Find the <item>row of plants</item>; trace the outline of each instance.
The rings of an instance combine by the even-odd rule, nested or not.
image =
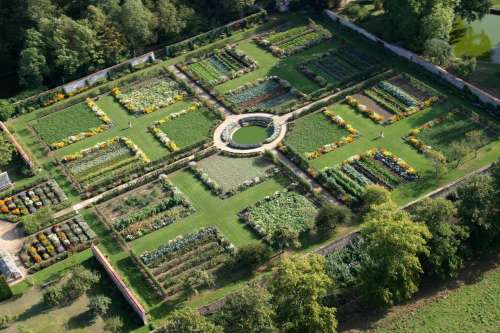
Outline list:
[[[175,80],[165,75],[163,76],[144,81],[138,84],[129,86],[124,89],[121,89],[117,87],[113,88],[111,93],[122,106],[133,114],[148,114],[156,111],[162,108],[182,100],[186,97],[187,93]]]
[[[341,47],[341,48],[321,54],[317,58],[306,61],[298,65],[298,69],[307,77],[322,87],[326,87],[329,83],[333,86],[341,86],[343,83],[352,81],[356,78],[361,78],[372,72],[379,67],[377,61],[365,55],[351,47]]]
[[[68,201],[65,194],[55,181],[51,179],[46,182],[37,185],[31,188],[26,189],[12,195],[10,195],[0,199],[0,219],[5,221],[18,222],[21,216],[24,216],[35,213],[43,207],[56,206]]]
[[[168,149],[172,152],[175,152],[179,150],[179,148],[175,142],[168,137],[168,135],[161,130],[161,126],[166,123],[188,113],[196,111],[201,107],[201,103],[195,101],[190,107],[178,112],[169,115],[157,121],[150,126],[149,125],[149,129],[158,140]]]
[[[384,123],[384,118],[378,113],[374,111],[369,109],[367,105],[361,103],[356,97],[350,95],[345,97],[345,102],[349,105],[355,110],[366,116],[374,122],[378,124],[380,124]]]
[[[287,81],[275,76],[271,76],[254,81],[246,84],[217,97],[225,106],[237,113],[250,112],[257,112],[282,113],[286,108],[294,105],[306,97],[296,89]]]
[[[177,220],[186,217],[195,212],[195,210],[185,195],[169,181],[166,175],[161,175],[159,181],[161,185],[163,198],[160,202],[149,205],[143,208],[117,220],[113,226],[128,242],[138,238],[167,226],[173,223]]]
[[[130,139],[123,137],[116,137],[107,141],[99,143],[92,147],[83,150],[75,154],[67,155],[61,159],[65,168],[78,184],[85,188],[99,184],[100,180],[108,174],[113,173],[118,177],[120,176],[119,172],[140,165],[146,164],[150,162],[148,158]]]
[[[209,87],[214,86],[238,77],[250,72],[258,68],[258,64],[248,56],[237,50],[235,45],[230,45],[221,49],[217,49],[204,55],[198,59],[194,58],[184,63],[178,64],[177,67],[192,79],[198,83]]]
[[[92,242],[96,239],[96,235],[83,218],[82,216],[77,215],[60,223],[56,224],[51,227],[28,238],[23,245],[19,256],[24,265],[28,268],[33,268],[34,271],[47,267],[46,265],[55,263],[56,261],[65,259],[69,252],[77,252],[89,247]],[[46,262],[47,264],[41,264]]]
[[[257,36],[253,39],[256,43],[269,51],[274,55],[278,57],[286,57],[298,53],[322,42],[327,39],[331,39],[332,35],[328,30],[315,22],[311,19],[309,19],[309,25],[302,27],[293,28],[283,32],[265,34]]]
[[[313,226],[318,210],[314,203],[304,196],[291,188],[286,190],[277,192],[256,203],[256,204],[243,210],[239,215],[246,223],[270,244],[275,244],[276,240],[275,238],[281,229],[289,228],[300,234],[309,231]]]
[[[97,105],[95,101],[88,97],[85,102],[85,103],[103,123],[97,127],[89,129],[75,135],[72,135],[57,142],[50,143],[50,147],[53,149],[59,149],[65,147],[69,145],[85,139],[96,135],[105,131],[111,127],[113,123],[110,117]],[[68,121],[73,122],[77,122],[77,119],[69,118]],[[59,126],[67,126],[67,122],[62,122]],[[38,120],[39,123],[43,118]]]
[[[347,204],[352,205],[356,204],[364,192],[366,186],[372,184],[378,184],[390,190],[394,189],[403,182],[416,180],[418,176],[416,170],[409,166],[406,162],[387,150],[373,149],[362,154],[353,156],[345,161],[341,164],[323,169],[317,176],[317,179],[339,199]]]
[[[281,174],[281,170],[276,167],[267,169],[264,173],[259,176],[244,180],[241,184],[234,188],[227,189],[222,186],[212,179],[208,173],[195,162],[189,163],[190,169],[197,179],[201,181],[204,186],[214,194],[218,196],[222,199],[228,198],[238,193],[242,192],[251,187],[260,184],[268,179]]]
[[[328,119],[340,127],[344,129],[349,133],[348,135],[323,146],[312,152],[308,152],[305,154],[308,160],[314,159],[319,157],[336,149],[354,141],[359,136],[359,132],[342,118],[333,111],[327,108],[323,108],[321,111]]]
[[[417,137],[421,132],[425,130],[436,126],[442,123],[447,120],[447,115],[444,116],[439,117],[429,121],[416,128],[412,129],[408,134],[408,135],[404,137],[404,140],[418,151],[423,154],[427,156],[432,155],[445,157],[437,150],[431,146],[427,144],[422,140]],[[435,154],[432,152],[439,152],[439,154]],[[443,159],[442,162],[446,162]]]
[[[140,255],[140,258],[158,282],[162,285],[167,295],[173,295],[179,292],[183,283],[190,273],[196,270],[210,271],[227,262],[235,252],[234,246],[214,227],[211,226],[185,235],[179,236],[153,251],[147,251]]]

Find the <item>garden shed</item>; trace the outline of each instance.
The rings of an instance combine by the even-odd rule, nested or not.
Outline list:
[[[6,280],[9,282],[22,278],[22,274],[11,255],[7,252],[3,250],[0,250],[0,273],[5,276]]]

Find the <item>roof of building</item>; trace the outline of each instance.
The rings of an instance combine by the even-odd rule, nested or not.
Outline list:
[[[15,280],[21,278],[22,274],[11,255],[7,252],[3,250],[0,250],[0,273],[6,277],[7,281],[11,280]]]

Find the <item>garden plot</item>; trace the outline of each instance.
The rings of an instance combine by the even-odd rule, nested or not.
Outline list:
[[[22,262],[32,272],[38,271],[68,257],[69,252],[80,252],[89,247],[92,242],[96,239],[96,235],[81,216],[79,215],[68,219],[32,236],[28,237],[19,255]]]
[[[200,180],[215,194],[223,198],[229,197],[254,185],[258,184],[271,177],[279,173],[279,169],[275,167],[266,157],[261,156],[244,158],[245,157],[228,157],[221,155],[215,155],[202,160],[196,164],[192,165],[191,169]]]
[[[257,69],[257,63],[249,57],[235,49],[235,46],[228,46],[224,48],[216,50],[204,56],[200,59],[192,60],[177,66],[192,79],[196,81],[200,81],[204,85],[209,87],[217,85],[245,74]]]
[[[144,252],[140,257],[143,262],[149,269],[157,281],[165,288],[167,295],[175,295],[182,291],[186,279],[195,271],[201,271],[214,272],[228,261],[234,253],[234,246],[228,241],[224,237],[215,227],[208,227],[198,231],[181,236],[174,239],[152,251]]]
[[[431,151],[439,152],[445,158],[447,162],[453,162],[460,158],[456,153],[456,149],[453,144],[461,144],[470,150],[475,151],[498,138],[498,125],[492,123],[489,124],[472,111],[460,109],[456,109],[443,116],[425,123],[419,127],[411,130],[405,140],[419,151],[427,155]]]
[[[298,119],[293,122],[285,141],[286,145],[295,152],[303,155],[309,159],[313,159],[338,148],[353,141],[359,135],[357,131],[341,117],[330,110],[325,108],[318,112],[314,113]]]
[[[119,137],[98,144],[90,148],[85,149],[75,154],[63,156],[62,161],[71,178],[76,181],[79,185],[85,189],[90,189],[101,185],[119,178],[130,170],[150,162],[147,157],[130,139]]]
[[[67,199],[65,194],[54,180],[50,180],[40,184],[26,189],[17,193],[0,199],[0,219],[14,222],[18,221],[21,216],[23,216],[35,213],[39,208],[50,206],[56,206],[64,203]]]
[[[159,180],[153,183],[147,184],[131,192],[111,200],[99,206],[98,209],[112,225],[127,241],[131,241],[142,236],[167,226],[178,220],[188,216],[195,211],[191,204],[185,195],[167,179],[166,175],[162,175]]]
[[[367,77],[375,70],[380,67],[377,61],[350,47],[343,47],[339,49],[325,53],[314,59],[299,64],[298,68],[303,74],[322,87],[329,85],[333,87],[343,86],[351,82],[358,81]]]
[[[309,18],[309,24],[288,29],[284,31],[279,31],[272,32],[255,37],[254,40],[256,43],[269,51],[274,55],[278,57],[284,57],[292,55],[318,44],[327,39],[331,38],[332,34],[326,29]]]
[[[168,76],[164,76],[158,77],[140,82],[140,83],[128,86],[124,88],[115,88],[112,90],[112,94],[123,107],[132,113],[137,115],[144,114],[148,114],[156,111],[162,108],[183,100],[187,95],[187,93],[180,84]]]
[[[253,229],[268,242],[271,244],[275,243],[274,237],[277,232],[284,228],[289,228],[301,234],[311,229],[318,211],[316,205],[304,196],[292,190],[286,190],[275,194],[260,201],[240,213],[240,217]]]
[[[172,152],[189,149],[191,147],[198,146],[210,141],[212,136],[212,132],[215,127],[220,121],[217,115],[209,109],[203,106],[199,103],[194,103],[192,106],[177,113],[172,114],[154,123],[149,129],[162,144]]]
[[[290,83],[277,77],[271,77],[267,78],[261,79],[242,86],[228,92],[218,98],[228,107],[237,113],[250,112],[266,112],[279,114],[288,112],[292,106],[296,105],[304,96],[299,91],[292,87]]]
[[[52,113],[36,120],[33,127],[44,142],[45,142],[53,149],[57,149],[62,148],[70,144],[95,135],[104,131],[112,125],[112,121],[96,104],[92,99],[87,99],[85,103],[80,103],[57,112]]]
[[[326,168],[321,171],[317,177],[321,184],[340,200],[348,204],[356,204],[364,192],[366,186],[373,184],[378,184],[390,190],[394,189],[403,183],[409,181],[413,181],[417,179],[417,172],[404,161],[386,150],[372,149],[363,154],[354,156],[345,161],[340,165]]]
[[[361,100],[354,96],[347,96],[346,102],[359,111],[366,114],[375,121],[380,122],[385,119],[385,122],[391,123],[399,120],[426,108],[443,99],[443,95],[431,87],[408,74],[404,73],[386,80],[381,81],[375,85],[363,91]],[[371,109],[372,103],[366,101],[367,98],[387,112],[394,115],[389,119],[386,114],[381,114],[375,109]]]

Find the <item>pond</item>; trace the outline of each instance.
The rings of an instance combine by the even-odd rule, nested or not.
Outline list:
[[[485,16],[482,20],[469,23],[463,21],[457,24],[452,32],[452,36],[454,52],[456,56],[469,55],[475,56],[480,60],[500,64],[500,16],[491,14]]]
[[[270,135],[270,129],[255,125],[246,126],[239,129],[233,134],[232,138],[236,143],[241,144],[257,144],[261,143],[267,139]]]

